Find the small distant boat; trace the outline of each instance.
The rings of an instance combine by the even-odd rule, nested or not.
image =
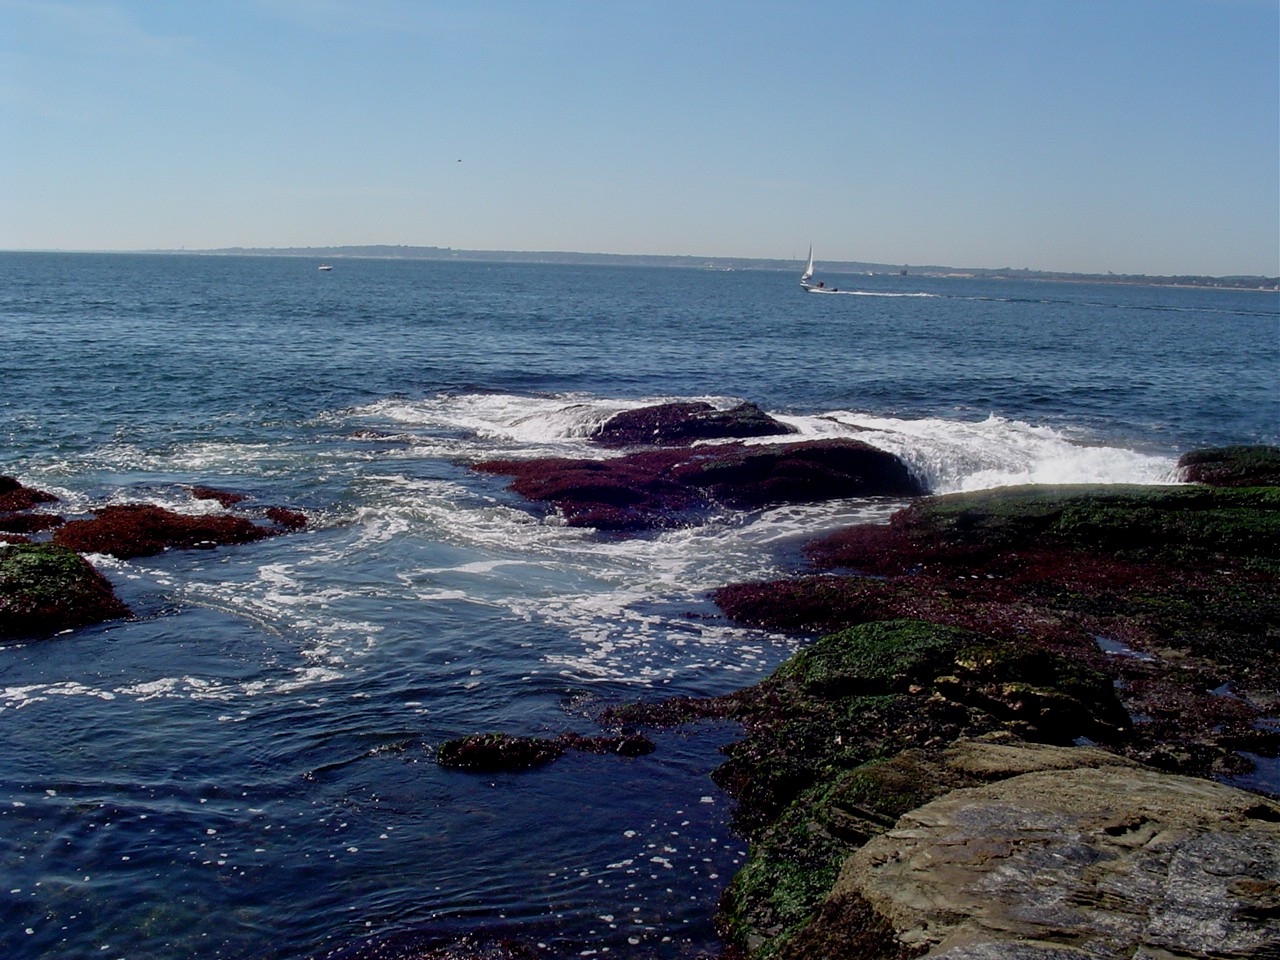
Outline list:
[[[330,271],[334,268],[330,265],[326,264],[323,264],[318,267],[318,270],[323,271]]]
[[[814,266],[812,246],[809,251],[808,262],[805,270],[800,279],[800,284],[803,290],[812,293],[834,293],[839,292],[837,288],[832,287],[830,288],[826,287],[824,282],[820,281],[815,284],[810,282],[814,272]]]

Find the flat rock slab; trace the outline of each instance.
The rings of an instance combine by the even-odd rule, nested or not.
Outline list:
[[[1280,807],[1256,795],[1209,781],[1137,769],[1105,767],[1028,773],[994,784],[954,791],[903,816],[894,829],[868,842],[847,860],[832,894],[863,897],[894,927],[897,943],[922,949],[928,957],[1002,958],[1261,957],[1280,957]]]

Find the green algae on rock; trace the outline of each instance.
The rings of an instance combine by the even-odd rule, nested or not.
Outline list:
[[[1280,447],[1260,446],[1237,446],[1203,449],[1189,452],[1179,459],[1178,467],[1187,482],[1211,484],[1217,486],[1280,486]]]
[[[952,791],[985,784],[1034,771],[1100,767],[1137,767],[1123,758],[1097,748],[1028,743],[1004,732],[971,739],[963,738],[952,743],[905,750],[888,759],[871,761],[801,795],[775,823],[753,841],[750,861],[733,879],[721,900],[720,924],[728,940],[747,949],[756,960],[808,960],[861,957],[885,960],[916,955],[921,950],[897,942],[892,926],[857,892],[832,893],[847,859],[871,839],[890,831],[904,814]]]
[[[0,641],[45,636],[59,631],[129,616],[131,612],[116,596],[109,582],[86,561],[71,550],[47,544],[18,544],[0,548]]]
[[[1136,841],[1166,826],[1129,793],[1193,791],[1218,786],[1165,772],[1229,775],[1249,766],[1241,751],[1276,756],[1280,735],[1261,720],[1280,709],[1280,670],[1273,651],[1280,620],[1280,488],[1266,485],[1273,448],[1205,458],[1234,465],[1234,481],[1216,478],[1217,486],[1019,488],[925,499],[896,514],[889,525],[851,528],[809,546],[818,565],[860,571],[724,587],[713,598],[733,619],[765,627],[826,633],[756,687],[710,701],[681,701],[617,711],[618,717],[667,723],[713,715],[740,719],[746,733],[713,776],[737,801],[736,822],[751,842],[751,857],[722,897],[720,923],[730,946],[755,960],[910,958],[937,945],[919,934],[876,891],[843,883],[848,857],[919,806],[1034,771],[1106,768],[1105,773],[1046,775],[1043,796],[1065,809],[1078,781],[1111,783],[1116,822],[1099,843]],[[1259,881],[1201,879],[1210,908],[1187,920],[1198,932],[1129,930],[1120,946],[1212,955],[1209,931],[1222,907],[1245,918],[1240,943],[1275,952],[1276,859],[1274,838],[1258,840],[1280,814],[1266,801],[1250,801],[1248,850],[1272,850]],[[1217,808],[1208,804],[1208,822],[1187,831],[1187,850],[1237,849],[1235,836],[1214,826]],[[1175,887],[1191,876],[1160,880],[1158,869],[1146,886],[1156,909],[1181,897]],[[995,940],[974,947],[982,957],[1024,956],[1025,943]],[[1092,936],[1084,926],[1046,944],[1046,956],[1072,954],[1071,938]],[[975,825],[960,825],[948,843],[983,842]],[[1071,894],[1104,904],[1113,891],[1086,885]],[[1070,881],[1049,862],[1046,882]],[[875,848],[886,862],[898,856],[893,844]],[[1085,738],[1104,743],[1106,750],[1070,745]],[[1001,786],[994,786],[991,810],[1003,809]],[[1029,842],[1016,831],[998,844]],[[925,881],[934,868],[913,860]]]

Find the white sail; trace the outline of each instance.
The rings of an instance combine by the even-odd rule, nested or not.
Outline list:
[[[811,245],[809,252],[807,267],[801,278],[802,283],[808,280],[813,274],[814,270],[812,246]]]

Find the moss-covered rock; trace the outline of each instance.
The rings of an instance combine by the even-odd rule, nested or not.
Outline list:
[[[20,544],[0,548],[0,641],[44,636],[64,630],[128,616],[131,612],[116,596],[109,582],[81,557],[72,551],[57,546],[37,544]]]
[[[1259,446],[1234,446],[1196,450],[1183,455],[1177,463],[1185,481],[1220,486],[1280,486],[1280,447]]]
[[[821,891],[845,857],[907,812],[947,792],[1038,769],[1070,769],[1083,754],[1070,744],[1085,736],[1112,748],[1091,752],[1087,765],[1124,766],[1138,760],[1175,772],[1222,775],[1248,768],[1241,751],[1276,756],[1280,737],[1258,721],[1280,707],[1280,671],[1274,653],[1280,617],[1280,488],[1247,485],[1263,475],[1255,463],[1248,482],[1230,486],[1020,488],[920,500],[884,525],[852,528],[811,545],[810,553],[821,566],[859,570],[856,576],[834,573],[722,588],[714,599],[734,619],[766,627],[827,633],[754,688],[715,702],[722,714],[742,720],[747,734],[713,776],[739,800],[737,820],[752,842],[751,859],[725,893],[721,918],[728,940],[754,958],[895,957],[910,953],[883,914],[856,890]],[[669,717],[697,717],[695,703],[671,704]],[[988,745],[958,762],[957,751],[976,737]],[[989,738],[1017,735],[1018,741],[991,744]]]
[[[864,901],[830,896],[847,858],[871,839],[890,831],[902,815],[954,790],[982,785],[1036,771],[1110,767],[1134,769],[1135,764],[1101,749],[1028,743],[1003,732],[949,744],[909,749],[887,759],[869,762],[804,792],[753,842],[750,861],[734,878],[721,900],[720,924],[726,939],[747,949],[758,960],[910,956],[912,951],[897,943],[887,922]]]

